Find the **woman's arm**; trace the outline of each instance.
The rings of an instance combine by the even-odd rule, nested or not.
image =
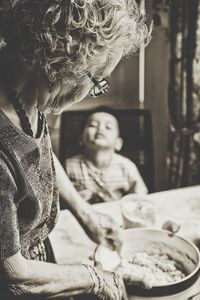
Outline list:
[[[18,253],[6,259],[0,263],[0,270],[1,278],[3,278],[4,286],[11,295],[18,296],[24,296],[39,295],[44,297],[52,297],[60,295],[67,296],[76,294],[87,293],[91,290],[94,284],[87,269],[84,265],[60,265],[38,261],[30,260],[26,260],[19,251]]]
[[[90,238],[94,241],[99,244],[100,243],[104,245],[108,246],[112,248],[120,248],[121,244],[120,230],[119,227],[111,217],[106,214],[101,214],[95,211],[95,209],[89,204],[83,200],[69,179],[59,161],[54,154],[54,161],[56,170],[56,174],[58,186],[61,198],[65,203],[67,207],[73,214],[79,222],[83,227]]]
[[[6,299],[8,295],[18,299],[18,296],[27,299],[32,296],[38,296],[45,299],[52,299],[57,297],[66,299],[66,297],[81,294],[90,294],[98,296],[98,299],[122,300],[122,291],[123,283],[122,278],[119,278],[117,286],[116,281],[115,274],[101,271],[99,269],[82,265],[59,265],[45,262],[30,260],[26,260],[19,251],[18,253],[0,262],[0,270],[1,278],[0,282],[1,288],[1,294],[5,295]]]

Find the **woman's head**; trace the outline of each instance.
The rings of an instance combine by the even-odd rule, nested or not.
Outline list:
[[[11,15],[13,23],[9,18],[7,26],[11,29],[5,31],[5,36],[6,42],[16,48],[24,60],[30,67],[37,63],[43,67],[50,79],[54,80],[54,78],[70,73],[82,76],[86,71],[98,77],[99,70],[103,69],[115,49],[122,50],[123,55],[136,50],[143,40],[147,40],[149,36],[147,27],[139,12],[134,0],[42,0],[20,0],[13,6]]]
[[[134,0],[26,0],[15,1],[9,12],[7,20],[1,27],[4,40],[8,47],[13,48],[20,56],[27,66],[31,69],[36,66],[42,68],[47,77],[51,81],[64,80],[68,85],[82,82],[87,73],[96,78],[101,78],[106,75],[105,69],[114,55],[117,56],[116,63],[123,56],[137,50],[142,41],[148,42],[150,33],[143,19]]]

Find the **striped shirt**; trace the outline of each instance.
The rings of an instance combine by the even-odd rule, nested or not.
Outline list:
[[[114,153],[111,161],[108,167],[102,171],[98,169],[89,161],[85,159],[83,155],[76,155],[71,158],[67,159],[65,165],[67,174],[74,185],[84,199],[90,203],[107,202],[107,201],[118,200],[123,196],[130,193],[147,193],[147,188],[136,166],[132,161],[125,157],[119,154]]]

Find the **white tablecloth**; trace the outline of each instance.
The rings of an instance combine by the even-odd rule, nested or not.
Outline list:
[[[155,228],[161,228],[161,227],[165,221],[170,220],[177,222],[181,225],[180,230],[178,234],[183,236],[200,245],[200,186],[196,186],[166,191],[150,194],[146,196],[155,203],[156,217]],[[68,210],[62,210],[57,225],[50,235],[50,239],[52,244],[56,259],[58,263],[76,263],[87,262],[91,257],[96,246],[87,236],[76,220]],[[121,201],[112,202],[95,205],[95,207],[98,211],[110,214],[116,221],[120,225],[122,225],[121,205]],[[200,291],[200,279],[191,292],[193,294]],[[200,297],[196,299],[195,300],[200,299]]]

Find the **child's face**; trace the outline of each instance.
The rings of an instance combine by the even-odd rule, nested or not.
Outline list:
[[[116,147],[120,138],[119,137],[119,130],[118,123],[115,117],[108,113],[104,112],[99,112],[92,114],[89,118],[84,129],[83,135],[83,139],[82,141],[85,148],[86,149],[96,149],[103,148],[117,150]]]

